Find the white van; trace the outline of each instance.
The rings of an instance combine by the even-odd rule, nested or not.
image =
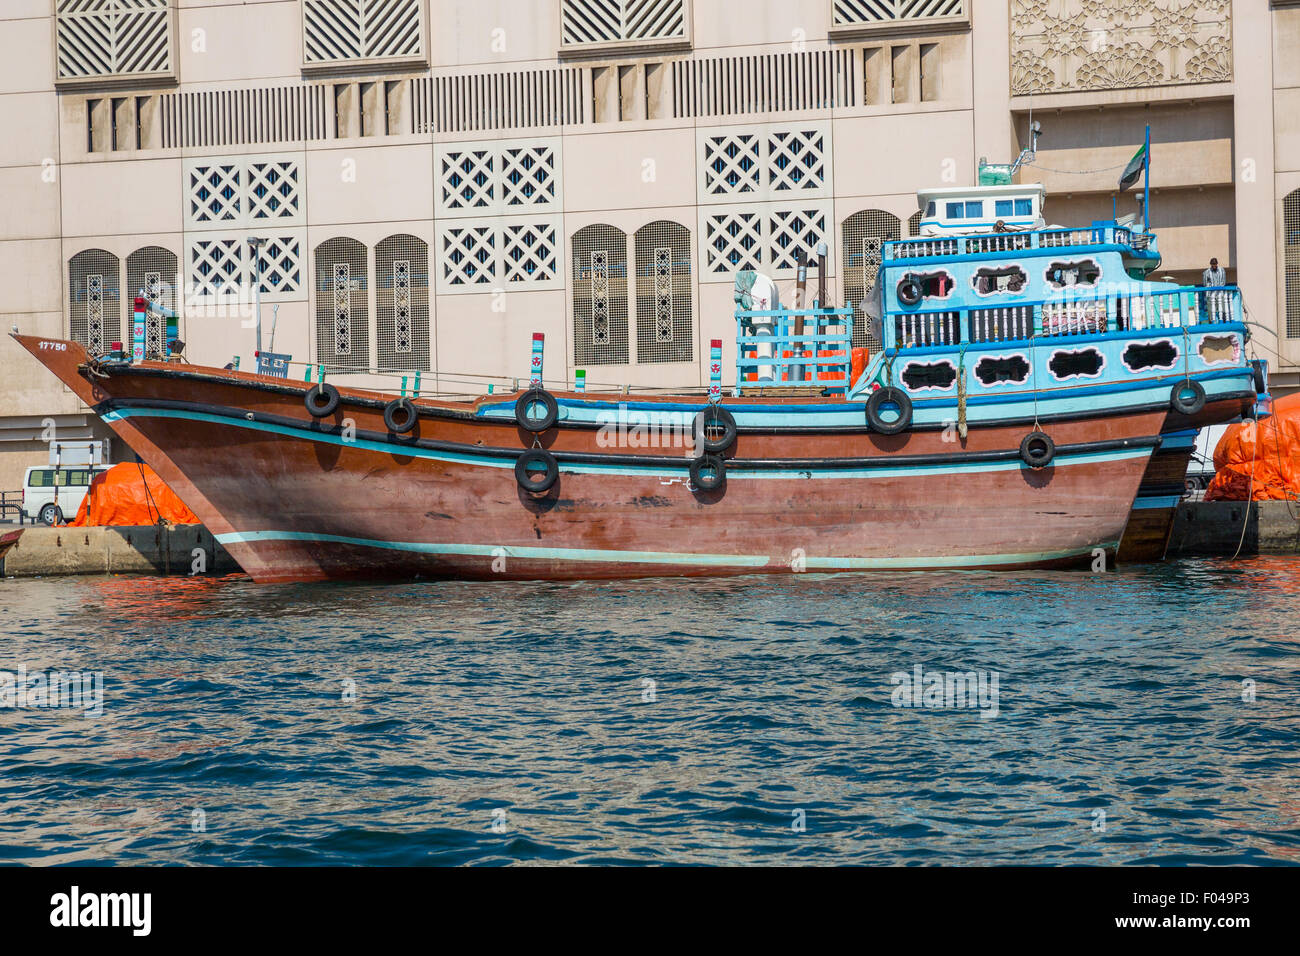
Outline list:
[[[1197,436],[1195,448],[1188,467],[1185,480],[1185,490],[1189,494],[1206,489],[1216,473],[1213,460],[1216,447],[1228,428],[1229,423],[1201,428]]]
[[[75,518],[94,476],[107,470],[109,466],[91,466],[55,468],[51,466],[35,466],[27,469],[22,490],[22,513],[29,520],[37,519],[50,526]]]

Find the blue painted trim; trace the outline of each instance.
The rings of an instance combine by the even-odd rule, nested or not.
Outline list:
[[[138,416],[200,421],[340,446],[347,446],[394,455],[501,469],[512,469],[516,459],[472,455],[362,439],[345,440],[341,435],[201,412],[148,408],[123,408],[105,412],[101,417],[108,423]],[[1027,467],[1017,458],[997,461],[960,461],[899,467],[885,463],[854,468],[747,468],[733,461],[728,463],[727,480],[830,479],[896,477],[920,477],[941,474],[969,474],[999,471],[1016,471]],[[562,474],[607,474],[681,480],[692,459],[684,454],[679,458],[666,456],[662,464],[647,465],[597,464],[562,462],[559,468]],[[1152,447],[1089,452],[1058,453],[1055,463],[1059,466],[1088,462],[1124,460],[1151,455]]]
[[[973,253],[948,254],[903,258],[884,258],[884,269],[902,268],[922,264],[933,264],[936,260],[959,263],[1020,257],[1047,257],[1067,255],[1099,254],[1107,252],[1118,252],[1122,255],[1135,253],[1131,246],[1111,243],[1073,246],[1034,247],[1011,251],[997,251]],[[899,241],[914,242],[932,240],[948,240],[956,237],[950,236],[915,237]]]
[[[1145,391],[1161,387],[1165,382],[1186,378],[1183,373],[1171,370],[1165,374],[1139,381],[1103,383],[1066,388],[1039,389],[1038,400],[1040,406],[1045,402],[1075,398],[1091,395]],[[990,395],[967,395],[966,405],[981,405],[1007,403],[1013,398],[1020,404],[1033,401],[1033,390],[1027,388],[1022,391]],[[1249,377],[1249,370],[1231,369],[1218,372],[1191,373],[1194,380],[1203,382],[1214,379],[1238,376]],[[956,407],[957,401],[953,399],[913,397],[913,405],[918,408]]]
[[[1181,496],[1139,496],[1134,500],[1133,510],[1152,510],[1176,507],[1181,502]]]
[[[981,221],[959,220],[955,218],[950,219],[946,217],[931,219],[921,219],[920,226],[932,225],[951,230],[958,235],[965,235],[973,227],[993,227],[1000,221],[1009,225],[1035,222],[1036,218],[1032,216],[1026,217],[1022,216],[1018,218],[1003,218],[999,220]],[[949,238],[942,236],[917,236],[895,241],[921,241],[934,238]]]
[[[303,541],[344,544],[425,554],[491,557],[501,555],[522,559],[612,563],[658,564],[674,566],[696,566],[757,568],[771,566],[774,560],[770,555],[659,552],[451,543],[403,542],[321,533],[265,530],[214,535],[222,545],[278,541]],[[977,567],[1031,563],[1067,559],[1091,554],[1096,547],[1115,548],[1119,542],[1109,542],[1095,546],[1056,551],[964,556],[869,558],[808,556],[805,567],[825,569],[892,570]]]
[[[891,347],[887,352],[905,355],[937,353],[954,354],[961,348],[995,351],[1015,347],[1027,348],[1032,344],[1036,349],[1044,347],[1080,347],[1093,343],[1116,340],[1131,340],[1136,344],[1144,344],[1149,340],[1168,338],[1182,339],[1184,328],[1189,336],[1222,332],[1245,333],[1245,325],[1233,322],[1163,328],[1105,332],[1080,335],[1037,335],[1032,338],[971,342],[952,345],[906,347]],[[900,316],[951,313],[953,309],[935,309],[915,312],[889,313]],[[1247,366],[1236,367],[1251,372]]]

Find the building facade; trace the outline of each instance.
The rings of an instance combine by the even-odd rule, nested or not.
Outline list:
[[[327,369],[332,380],[395,387],[403,375],[426,390],[479,393],[526,375],[532,333],[546,333],[546,379],[567,383],[582,368],[592,386],[700,386],[707,381],[708,339],[724,340],[724,365],[734,356],[732,281],[736,269],[757,267],[791,289],[798,252],[827,243],[829,297],[857,304],[870,288],[881,242],[915,229],[917,188],[973,183],[979,160],[1010,161],[1041,122],[1039,153],[1019,178],[1047,185],[1047,221],[1072,225],[1137,210],[1133,193],[1115,194],[1120,171],[1152,126],[1152,224],[1160,232],[1164,275],[1194,282],[1214,255],[1245,291],[1258,349],[1282,390],[1300,385],[1300,2],[1244,0],[621,0],[6,0],[0,24],[5,56],[0,63],[0,307],[7,328],[79,340],[96,352],[130,336],[131,300],[140,290],[177,309],[189,361],[253,368],[258,300],[265,346]],[[24,467],[45,461],[50,422],[64,440],[107,435],[94,416],[6,337],[0,345],[0,487],[17,488]]]

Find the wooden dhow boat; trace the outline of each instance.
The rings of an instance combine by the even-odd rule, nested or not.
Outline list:
[[[870,323],[882,346],[868,356],[853,348],[852,308],[783,309],[754,299],[748,278],[738,293],[734,386],[723,396],[723,343],[712,341],[709,389],[677,394],[602,393],[544,379],[541,336],[535,336],[530,387],[466,401],[391,393],[314,381],[161,361],[92,356],[77,342],[14,334],[19,342],[84,401],[177,492],[241,566],[258,582],[427,577],[559,579],[831,571],[1110,567],[1162,434],[1235,418],[1251,407],[1256,394],[1236,289],[1190,290],[1134,278],[1130,263],[1154,254],[1154,238],[1109,221],[1083,229],[1042,229],[1040,186],[968,189],[962,204],[1030,200],[1030,221],[1017,231],[958,231],[885,244]]]

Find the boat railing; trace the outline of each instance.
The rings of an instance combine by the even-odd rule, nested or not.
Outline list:
[[[966,245],[967,251],[974,253],[1003,252],[1015,252],[1032,248],[1033,234],[1026,232],[1008,232],[984,234],[967,237],[968,241]]]
[[[1027,305],[1002,307],[973,309],[968,312],[969,342],[992,342],[1018,339],[1031,337],[1034,327],[1034,307]]]
[[[902,347],[912,347],[954,345],[962,343],[961,314],[957,311],[943,311],[915,314],[895,315],[895,340]]]
[[[806,388],[812,391],[846,391],[850,385],[853,309],[845,307],[798,310],[736,310],[737,334],[736,386],[738,391],[768,388]]]
[[[1010,306],[973,308],[962,310],[926,310],[892,315],[893,347],[912,348],[1020,340],[1035,337],[1062,337],[1243,322],[1241,291],[1234,286],[1219,287],[1188,287],[1164,291],[1116,291],[1084,294],[1069,292],[1041,301]]]
[[[921,237],[886,241],[883,247],[883,257],[886,261],[906,259],[944,257],[993,253],[1011,253],[1042,248],[1056,249],[1081,246],[1122,245],[1141,250],[1149,248],[1153,236],[1124,227],[1107,225],[1077,228],[1060,228],[950,236]]]

